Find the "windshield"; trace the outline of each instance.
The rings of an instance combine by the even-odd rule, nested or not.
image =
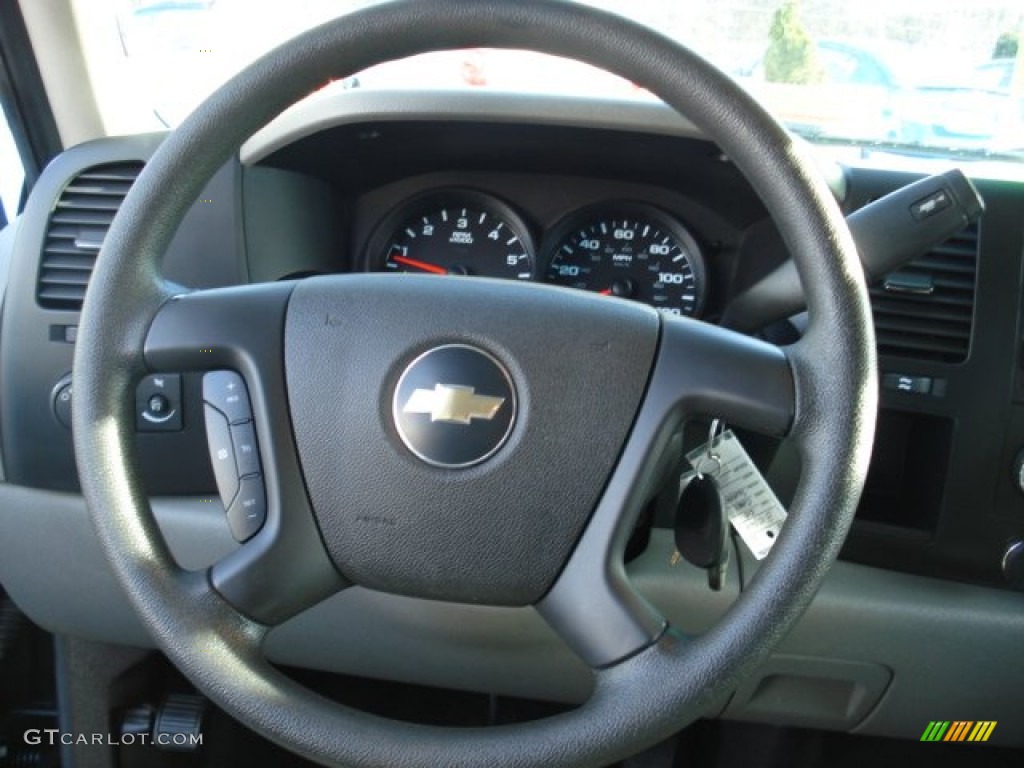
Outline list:
[[[629,0],[592,0],[591,4],[632,17],[696,50],[736,79],[793,131],[814,142],[863,147],[872,146],[954,154],[1024,158],[1024,67],[1017,48],[1024,25],[1024,7],[1019,0],[968,3],[958,0]],[[371,4],[366,0],[78,0],[73,0],[87,65],[108,134],[124,134],[174,127],[210,92],[260,54],[300,32],[337,15]],[[519,51],[477,49],[437,53],[382,65],[328,86],[334,88],[483,88],[632,99],[653,98],[638,86],[581,64]]]

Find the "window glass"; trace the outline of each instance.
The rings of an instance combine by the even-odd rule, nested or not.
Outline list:
[[[1019,0],[988,0],[976,3],[950,0],[587,0],[590,4],[634,18],[704,55],[745,87],[792,130],[814,140],[908,146],[1024,159],[1024,68],[1017,48],[1024,28],[1024,4]],[[333,17],[372,4],[368,0],[71,0],[90,74],[109,133],[127,133],[175,126],[211,91],[259,55],[296,34]],[[477,49],[445,52],[384,65],[323,86],[334,88],[477,88],[645,99],[651,95],[632,84],[580,64],[521,52]],[[962,116],[980,109],[985,116],[967,125]]]
[[[2,201],[7,220],[11,219],[17,214],[25,177],[23,166],[5,114],[1,106],[0,109],[0,159],[0,201]]]

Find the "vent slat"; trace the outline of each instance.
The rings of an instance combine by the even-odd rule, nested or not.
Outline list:
[[[934,257],[925,257],[915,261],[915,270],[936,271],[968,275],[972,278],[972,286],[975,269],[973,262],[959,262],[938,258]]]
[[[68,270],[47,270],[44,274],[45,283],[49,286],[80,286],[84,288],[92,271],[86,269]]]
[[[51,249],[47,249],[46,253],[45,270],[52,270],[71,269],[91,271],[95,261],[95,257],[87,257],[77,254],[71,254],[55,253]]]
[[[101,166],[84,171],[68,183],[52,212],[43,248],[37,290],[37,301],[45,308],[71,310],[80,310],[99,249],[119,208],[143,166],[142,162],[128,162]]]
[[[962,344],[958,342],[944,342],[940,339],[916,336],[912,337],[897,337],[885,338],[879,337],[877,341],[879,354],[903,358],[910,357],[921,358],[930,360],[954,358],[962,354]]]
[[[47,243],[44,249],[44,255],[84,255],[88,253],[95,254],[96,250],[81,249],[74,244],[74,241],[69,242],[67,241],[55,240]]]
[[[897,313],[908,312],[920,312],[924,310],[919,307],[906,308],[904,304],[932,306],[943,306],[964,308],[969,312],[973,306],[973,295],[955,294],[931,294],[926,296],[900,295],[882,291],[876,292],[872,290],[871,295],[872,304],[876,311],[888,311]]]
[[[974,269],[972,268],[965,278],[958,275],[959,271],[946,270],[941,267],[934,267],[930,269],[922,267],[916,259],[911,265],[890,274],[891,275],[905,275],[929,277],[935,289],[944,288],[956,291],[964,291],[973,294],[974,282]],[[882,292],[887,294],[891,293],[883,288]],[[893,295],[904,295],[904,294],[889,294]]]
[[[902,302],[876,306],[874,310],[875,320],[890,318],[894,320],[903,319],[911,321],[932,320],[945,320],[958,324],[969,324],[972,316],[970,305],[943,303],[911,302]]]
[[[108,198],[95,195],[70,195],[63,198],[58,204],[58,209],[73,209],[77,211],[108,211],[115,214],[124,198],[122,197],[114,197]]]
[[[114,217],[109,213],[78,210],[57,210],[51,217],[51,225],[85,226],[108,229]]]
[[[126,195],[132,184],[123,182],[104,182],[82,183],[80,177],[78,181],[73,183],[66,188],[65,194],[69,195],[78,196],[116,197],[123,199]]]
[[[142,164],[129,162],[112,166],[105,166],[100,169],[86,170],[77,176],[76,180],[92,182],[113,182],[124,181],[132,184],[139,174]]]
[[[977,240],[964,240],[956,242],[950,241],[933,249],[932,254],[953,259],[960,259],[970,261],[975,260],[977,249]]]
[[[875,319],[876,333],[880,335],[885,332],[904,335],[920,334],[967,341],[970,336],[969,330],[952,324],[941,324],[933,322],[912,320],[907,318],[891,319]]]
[[[931,286],[931,293],[914,294],[885,291],[885,278],[868,289],[872,304],[878,349],[882,355],[958,364],[966,359],[971,343],[978,254],[979,233],[977,225],[973,225],[892,274],[898,279],[891,281],[898,285],[900,275],[913,279]]]
[[[77,302],[80,306],[84,299],[86,286],[84,285],[74,287],[62,285],[49,285],[39,291],[39,299],[51,302]]]
[[[74,239],[78,234],[80,227],[68,225],[63,225],[51,219],[51,224],[47,236],[51,238],[67,238]]]

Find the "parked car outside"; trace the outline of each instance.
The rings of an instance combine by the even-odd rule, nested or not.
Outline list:
[[[769,82],[766,76],[763,57],[746,70],[738,73],[738,80],[761,102],[769,105],[776,115],[794,132],[811,139],[838,137],[857,140],[901,140],[899,105],[906,85],[892,65],[879,53],[860,45],[838,40],[818,40],[816,44],[818,57],[824,71],[824,81],[813,84],[800,84]]]
[[[823,82],[812,84],[774,83],[766,80],[762,56],[751,68],[738,73],[738,80],[760,100],[768,104],[791,130],[811,140],[835,138],[998,153],[1020,149],[1024,144],[1024,101],[1010,93],[1015,70],[1015,59],[1000,59],[969,67],[958,61],[919,62],[898,46],[867,46],[839,40],[820,40],[816,42],[817,55],[825,74]]]
[[[907,143],[943,146],[956,149],[982,150],[999,153],[1024,149],[1024,100],[1011,90],[1016,60],[1005,58],[985,63],[933,84],[922,84],[906,93],[902,108],[903,138]]]

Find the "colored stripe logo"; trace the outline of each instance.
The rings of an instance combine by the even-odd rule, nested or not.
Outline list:
[[[984,742],[988,740],[998,721],[930,721],[919,741],[936,742],[940,741],[953,742]]]

